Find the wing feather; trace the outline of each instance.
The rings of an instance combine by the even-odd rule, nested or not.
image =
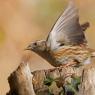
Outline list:
[[[70,1],[68,6],[66,10],[64,12],[59,18],[55,24],[53,28],[49,34],[48,38],[47,39],[47,46],[51,48],[49,49],[54,49],[58,48],[61,43],[68,44],[76,44],[83,43],[85,40],[85,36],[83,31],[79,23],[79,19],[78,10],[75,5],[73,1]]]

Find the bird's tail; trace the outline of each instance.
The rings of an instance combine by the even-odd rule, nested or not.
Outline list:
[[[90,28],[90,23],[89,22],[85,22],[85,23],[81,25],[82,30],[85,31],[89,26]]]

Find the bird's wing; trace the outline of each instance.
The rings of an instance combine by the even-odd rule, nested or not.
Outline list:
[[[80,25],[79,22],[78,10],[75,5],[73,1],[70,0],[69,4],[67,8],[57,21],[49,34],[47,40],[47,46],[51,48],[49,49],[56,49],[62,42],[63,44],[66,43],[64,44],[69,43],[76,44],[84,42],[85,38],[84,34]]]

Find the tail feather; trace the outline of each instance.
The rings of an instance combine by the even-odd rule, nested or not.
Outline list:
[[[86,31],[87,28],[90,27],[90,23],[89,22],[85,22],[85,23],[81,25],[83,31]]]

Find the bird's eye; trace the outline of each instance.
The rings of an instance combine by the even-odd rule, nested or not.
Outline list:
[[[61,43],[60,46],[64,46],[64,43]]]
[[[35,45],[37,45],[36,41],[34,44]]]

